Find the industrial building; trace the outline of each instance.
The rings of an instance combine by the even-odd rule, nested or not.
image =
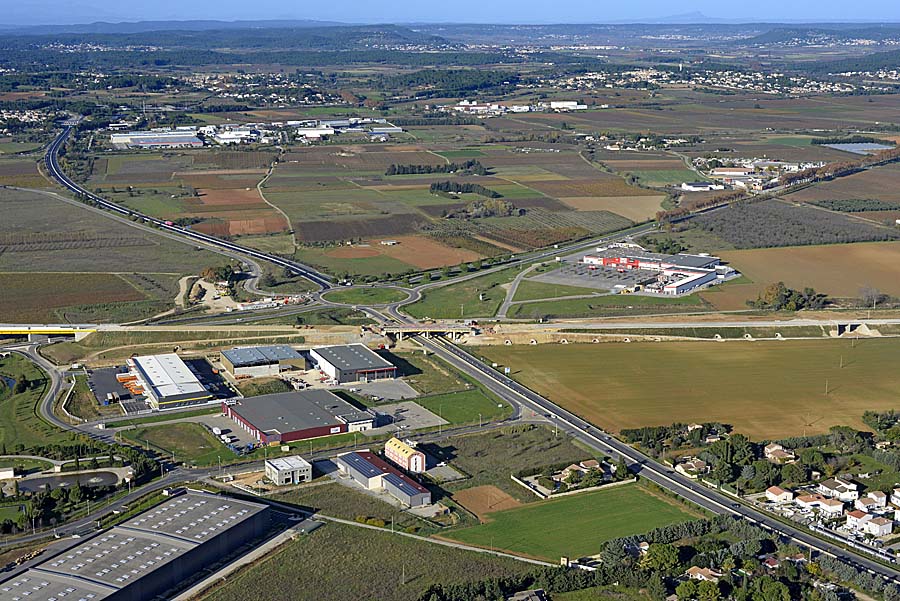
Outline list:
[[[382,489],[405,505],[411,507],[417,507],[430,504],[431,498],[430,491],[381,459],[369,451],[359,451],[346,453],[338,456],[335,461],[341,472],[348,476],[368,490],[378,490]]]
[[[585,255],[581,261],[591,269],[601,267],[623,272],[633,270],[648,271],[648,276],[641,284],[646,292],[657,293],[668,295],[681,295],[738,275],[734,269],[722,264],[720,258],[704,254],[695,255],[682,253],[671,255],[650,252],[634,244],[626,244],[598,248],[596,254]]]
[[[202,384],[197,377],[179,356],[173,353],[167,354],[132,357],[127,360],[128,374],[122,374],[116,377],[131,392],[137,396],[142,395],[146,396],[153,409],[159,410],[179,407],[206,402],[213,396]]]
[[[74,547],[64,550],[0,584],[0,598],[10,601],[143,601],[181,587],[198,573],[233,553],[243,545],[264,535],[268,526],[268,506],[195,491],[185,491],[119,525],[84,540]]]
[[[270,459],[265,461],[265,474],[268,479],[279,486],[296,484],[312,481],[312,465],[307,461],[301,457],[296,455],[287,457]]]
[[[426,469],[426,458],[423,452],[416,449],[412,443],[399,440],[393,436],[385,445],[384,452],[386,458],[403,469],[411,473],[423,473]]]
[[[110,139],[111,144],[118,148],[138,148],[153,149],[188,148],[203,147],[203,142],[197,137],[195,128],[182,130],[162,131],[137,131],[111,134]]]
[[[397,368],[379,355],[364,345],[356,344],[322,347],[312,349],[309,354],[318,368],[337,383],[345,383],[395,378]]]
[[[327,390],[315,389],[257,396],[236,401],[232,400],[223,402],[222,408],[224,414],[234,420],[237,425],[263,444],[283,443],[349,432],[357,432],[372,429],[375,419],[373,414],[355,407]]]
[[[282,371],[293,369],[306,369],[307,361],[299,352],[287,345],[273,345],[267,346],[245,347],[222,351],[221,356],[221,362],[227,371],[236,377],[249,377],[276,376]]]

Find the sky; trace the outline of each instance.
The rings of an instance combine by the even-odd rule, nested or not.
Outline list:
[[[759,21],[844,21],[900,22],[900,2],[893,0],[758,0],[752,3],[723,2],[719,0],[571,0],[564,2],[541,0],[457,0],[450,2],[419,0],[328,0],[70,0],[0,0],[0,23],[11,25],[60,24],[160,20],[247,20],[302,19],[365,23],[459,22],[494,23],[598,23],[659,18],[698,11],[711,18]]]

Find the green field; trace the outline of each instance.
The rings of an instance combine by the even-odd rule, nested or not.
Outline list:
[[[896,410],[900,376],[896,366],[900,356],[900,339],[824,340],[632,343],[628,344],[505,346],[481,347],[478,352],[494,362],[512,367],[514,376],[524,384],[596,424],[613,431],[644,426],[717,421],[733,425],[735,430],[759,440],[825,432],[834,424],[866,429],[860,418],[865,410]]]
[[[20,394],[15,394],[14,390],[4,384],[0,389],[0,443],[7,453],[19,452],[19,449],[28,449],[35,446],[63,442],[70,438],[69,434],[49,424],[39,417],[38,406],[45,394],[48,384],[45,373],[30,361],[19,355],[13,354],[0,360],[0,375],[15,381],[21,376],[28,380],[28,388]]]
[[[679,297],[624,295],[617,294],[583,299],[553,300],[515,305],[509,310],[508,317],[537,319],[543,317],[592,317],[694,311],[700,311],[707,307],[700,297],[696,295]]]
[[[679,184],[683,182],[688,182],[699,181],[703,179],[696,172],[686,169],[669,169],[665,170],[641,170],[632,172],[639,180],[642,184],[650,186],[662,186]]]
[[[585,295],[602,293],[604,291],[598,289],[541,282],[525,279],[519,285],[514,296],[513,301],[526,301],[544,299],[549,299],[567,296]]]
[[[509,413],[510,407],[504,403],[498,403],[495,399],[489,398],[479,389],[416,398],[415,401],[430,411],[440,416],[452,424],[479,423],[479,414],[484,422],[500,418]]]
[[[481,317],[489,317],[495,315],[507,292],[502,285],[510,282],[516,276],[516,270],[506,269],[465,281],[431,289],[425,291],[420,301],[403,307],[403,311],[414,317],[421,318],[447,319]],[[486,300],[477,300],[482,292]]]
[[[515,560],[495,557],[370,530],[361,530],[349,525],[329,523],[312,533],[287,544],[278,551],[266,556],[258,563],[229,578],[224,584],[201,598],[205,601],[242,601],[266,597],[267,593],[261,593],[261,582],[268,591],[278,590],[280,597],[303,601],[343,601],[350,599],[389,601],[407,601],[417,599],[430,585],[438,583],[446,584],[495,578],[533,571],[535,566]]]
[[[232,452],[223,445],[211,432],[201,425],[196,423],[171,423],[165,425],[142,427],[121,432],[122,437],[138,445],[145,446],[168,455],[176,463],[184,462],[192,464],[211,465],[217,462],[217,458],[221,455],[223,462],[233,458]]]
[[[386,288],[350,288],[334,290],[323,295],[323,299],[331,302],[352,305],[382,305],[400,301],[406,299],[408,295],[404,292],[396,289]]]
[[[118,428],[128,426],[133,426],[156,423],[198,416],[215,414],[221,411],[220,407],[214,407],[210,408],[206,408],[189,411],[159,414],[146,417],[142,417],[106,422],[106,428]]]
[[[657,496],[638,485],[630,484],[607,489],[533,503],[523,507],[492,513],[487,523],[447,533],[446,537],[470,544],[504,550],[533,557],[554,561],[562,557],[581,557],[600,553],[603,542],[615,538],[637,534],[673,523],[692,520],[695,516],[674,501]]]

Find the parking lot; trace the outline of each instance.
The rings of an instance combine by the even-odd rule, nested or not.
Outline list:
[[[385,379],[371,382],[360,382],[349,384],[344,384],[340,387],[358,394],[380,400],[401,400],[419,397],[419,393],[403,380],[399,379]]]
[[[606,291],[621,287],[632,288],[636,286],[656,281],[658,273],[645,270],[627,270],[620,272],[614,268],[598,266],[590,266],[575,262],[566,262],[561,268],[529,279],[534,281],[552,284],[583,287]]]
[[[389,416],[393,420],[390,424],[369,430],[364,432],[367,436],[371,436],[392,433],[400,435],[417,429],[435,427],[450,423],[413,401],[407,401],[398,403],[376,406],[375,410],[381,414]]]

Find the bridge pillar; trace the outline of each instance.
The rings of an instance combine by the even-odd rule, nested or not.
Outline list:
[[[74,334],[74,338],[75,342],[78,342],[82,340],[90,334],[93,332],[89,331],[76,330]]]

